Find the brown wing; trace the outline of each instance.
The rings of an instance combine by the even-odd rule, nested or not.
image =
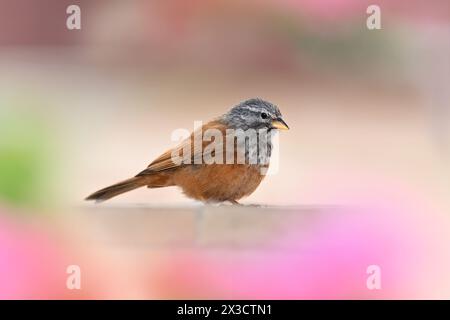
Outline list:
[[[184,155],[179,153],[182,150],[189,150],[190,153],[191,163],[195,163],[195,159],[202,159],[203,153],[204,148],[215,141],[202,141],[202,148],[198,150],[194,148],[194,143],[195,135],[203,132],[208,129],[216,129],[221,131],[223,136],[225,135],[226,131],[226,127],[219,121],[215,120],[208,123],[204,125],[200,128],[194,132],[187,138],[181,142],[178,146],[167,151],[160,156],[152,162],[149,165],[144,171],[140,172],[137,176],[152,174],[163,171],[174,169],[187,164],[181,163],[175,163],[172,158],[172,154],[175,152],[184,158]]]

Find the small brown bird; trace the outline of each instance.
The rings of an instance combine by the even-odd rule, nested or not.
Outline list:
[[[156,159],[143,171],[131,178],[100,190],[88,196],[86,200],[104,201],[123,193],[145,186],[149,188],[156,188],[172,186],[179,186],[188,197],[205,202],[221,202],[228,201],[234,204],[238,204],[238,200],[253,193],[264,178],[263,169],[268,167],[272,148],[271,135],[274,129],[289,130],[277,106],[261,99],[250,99],[236,105],[227,113],[207,123],[194,132],[177,147],[169,150]],[[197,136],[201,139],[200,148],[195,147]],[[207,161],[206,150],[214,161]],[[204,139],[209,131],[210,139]],[[180,151],[183,155],[181,162]]]

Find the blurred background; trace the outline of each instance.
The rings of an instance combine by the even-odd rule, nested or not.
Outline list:
[[[0,0],[0,261],[0,298],[441,298],[450,298],[450,234],[450,3],[445,0],[378,1],[352,0],[214,0],[124,1]],[[139,189],[96,207],[83,201],[89,193],[140,172],[157,156],[177,143],[170,140],[172,131],[179,128],[193,129],[194,120],[209,120],[249,97],[261,97],[278,105],[291,130],[280,134],[278,171],[264,180],[258,190],[242,203],[268,205],[271,209],[208,208],[185,198],[176,188]],[[365,265],[383,264],[386,271],[386,284],[381,291],[367,291]],[[68,264],[82,265],[83,290],[68,290],[65,285]],[[66,29],[67,7],[73,3],[81,7],[81,30]],[[381,30],[369,30],[366,25],[368,5],[375,4],[381,8]],[[145,245],[122,244],[134,234],[143,234]]]

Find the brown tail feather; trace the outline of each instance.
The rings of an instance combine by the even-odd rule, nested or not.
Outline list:
[[[85,200],[94,200],[97,202],[101,202],[109,199],[121,194],[135,189],[143,186],[147,184],[145,177],[134,177],[118,183],[102,189],[88,196]]]

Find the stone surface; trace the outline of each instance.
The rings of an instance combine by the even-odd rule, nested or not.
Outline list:
[[[323,207],[268,207],[246,206],[226,206],[159,207],[134,206],[124,207],[106,206],[99,205],[83,209],[85,222],[101,243],[116,245],[173,248],[191,248],[195,247],[232,249],[247,248],[256,249],[264,247],[273,247],[278,248],[287,246],[291,243],[287,239],[294,237],[306,239],[314,224],[331,209]]]

